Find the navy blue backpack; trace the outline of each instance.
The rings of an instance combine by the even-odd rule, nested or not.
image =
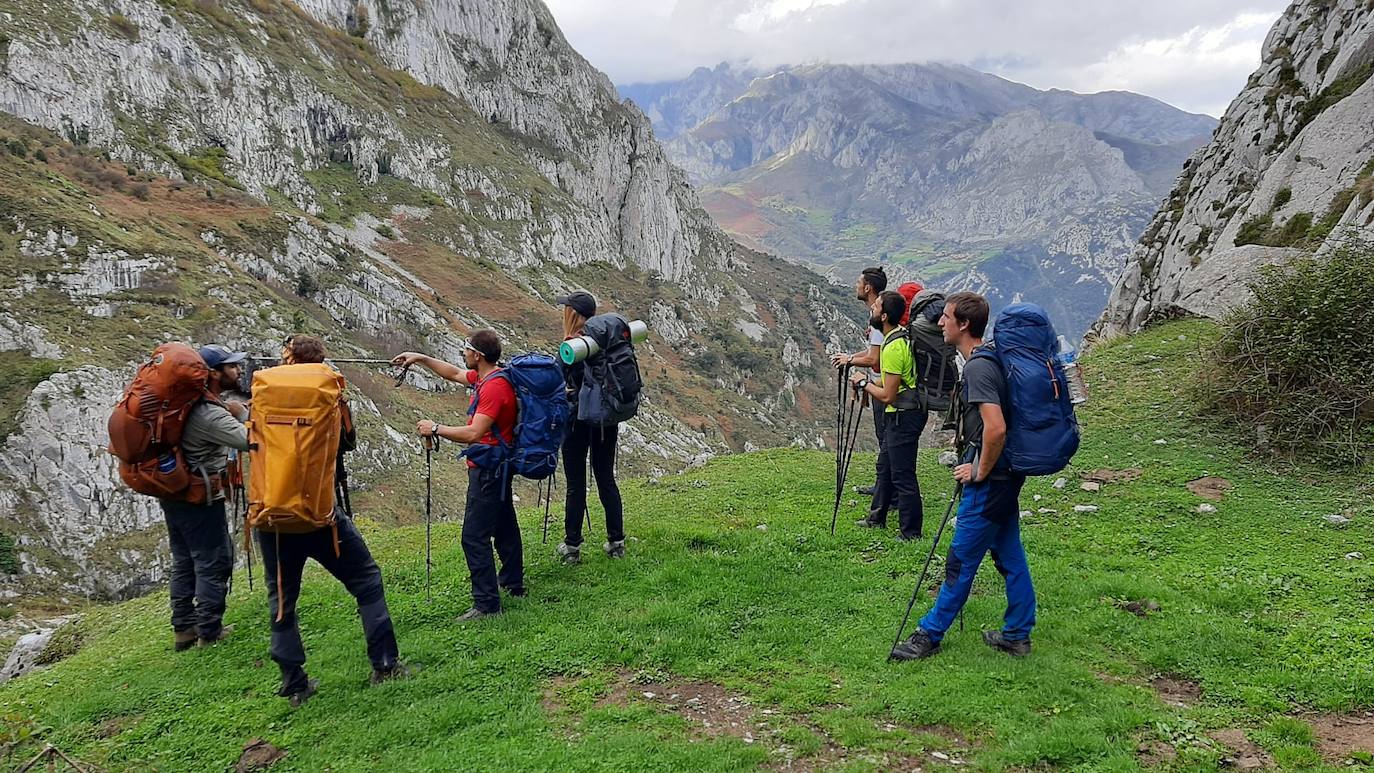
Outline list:
[[[1070,397],[1067,379],[1057,359],[1057,336],[1045,310],[1035,304],[1019,303],[1005,308],[995,319],[993,345],[978,349],[972,356],[994,359],[1001,368],[1006,384],[1003,409],[1007,424],[1007,436],[1002,458],[1013,473],[1034,476],[1054,474],[1065,468],[1079,447],[1080,434]]]
[[[562,371],[556,359],[547,355],[532,353],[515,356],[507,365],[486,379],[503,378],[512,386],[519,403],[513,445],[506,444],[499,431],[492,429],[500,445],[473,445],[463,451],[461,455],[482,468],[506,467],[508,473],[539,480],[549,477],[557,470],[559,452],[569,420],[569,405],[565,395]],[[467,416],[474,415],[479,400],[475,394]],[[476,385],[479,392],[485,381]]]
[[[584,334],[594,340],[602,352],[586,360],[586,373],[578,398],[578,420],[599,427],[612,427],[637,415],[643,385],[628,320],[619,314],[607,313],[590,318],[585,323]]]

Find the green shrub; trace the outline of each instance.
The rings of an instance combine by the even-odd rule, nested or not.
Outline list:
[[[1272,209],[1277,210],[1292,200],[1292,188],[1286,187],[1277,191],[1272,205]]]
[[[51,665],[67,658],[77,653],[84,642],[85,636],[84,631],[79,622],[64,625],[56,630],[47,644],[34,660],[37,665]]]
[[[319,288],[318,282],[314,274],[303,268],[297,272],[295,279],[295,294],[301,297],[308,297],[314,294]]]
[[[12,536],[5,534],[0,534],[0,573],[11,575],[18,574],[21,567],[16,543]]]
[[[139,29],[137,24],[122,14],[116,13],[110,15],[109,20],[112,27],[121,35],[130,40],[139,40]]]
[[[1223,324],[1223,333],[1210,351],[1199,379],[1199,399],[1249,434],[1262,424],[1277,451],[1312,454],[1327,462],[1359,466],[1368,462],[1374,452],[1374,380],[1369,379],[1374,364],[1374,243],[1349,241],[1325,258],[1307,257],[1265,270],[1251,286],[1255,296],[1252,302],[1232,313]]]
[[[1247,221],[1240,228],[1234,242],[1236,246],[1265,243],[1268,234],[1273,224],[1272,215],[1267,214]]]

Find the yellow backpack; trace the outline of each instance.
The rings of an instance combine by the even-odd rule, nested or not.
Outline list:
[[[311,363],[278,366],[255,372],[251,389],[252,417],[248,423],[250,450],[248,526],[254,529],[280,533],[303,533],[334,525],[336,463],[345,411],[343,395],[346,380],[328,365]]]

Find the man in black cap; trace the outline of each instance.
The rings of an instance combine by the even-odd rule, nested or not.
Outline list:
[[[233,566],[233,550],[225,512],[227,449],[248,450],[248,432],[243,423],[249,411],[238,401],[220,402],[220,391],[233,389],[241,377],[241,366],[248,356],[219,345],[207,345],[198,351],[211,372],[206,388],[210,396],[193,407],[184,426],[181,442],[182,455],[191,473],[206,480],[206,503],[194,503],[173,499],[159,499],[168,530],[172,561],[169,582],[175,650],[181,651],[198,644],[209,644],[227,638],[232,629],[222,625],[229,579]]]
[[[565,509],[565,538],[556,551],[565,564],[579,564],[581,559],[582,532],[587,510],[587,476],[588,456],[605,515],[607,540],[602,549],[609,558],[623,558],[625,554],[623,503],[614,472],[619,425],[599,427],[578,419],[578,397],[587,374],[587,362],[562,363],[571,418],[561,448],[566,486]],[[555,299],[562,308],[564,341],[583,336],[587,320],[596,314],[597,303],[592,295],[581,290]]]

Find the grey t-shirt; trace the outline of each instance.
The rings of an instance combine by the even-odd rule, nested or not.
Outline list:
[[[984,424],[979,409],[980,404],[1002,405],[1002,392],[1005,386],[1005,380],[1000,367],[995,361],[984,357],[974,357],[964,367],[961,394],[961,434],[965,443],[981,447]]]
[[[227,465],[227,447],[243,451],[248,450],[248,435],[246,426],[233,417],[224,406],[210,402],[203,402],[193,407],[183,430],[181,446],[187,464],[193,470],[204,470],[206,474],[213,476],[223,471]]]

